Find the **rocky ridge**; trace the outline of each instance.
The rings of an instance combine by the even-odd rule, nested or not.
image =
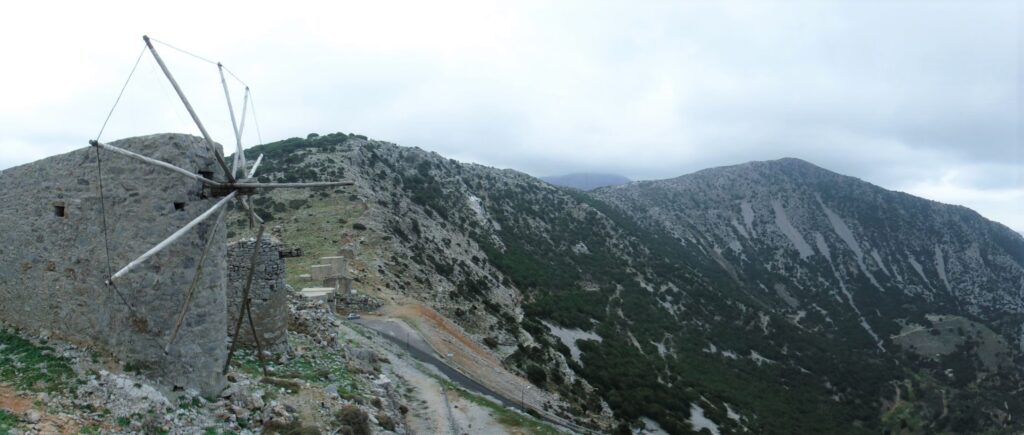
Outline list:
[[[969,211],[893,192],[792,159],[712,169],[670,180],[632,183],[586,193],[556,188],[521,173],[456,162],[438,155],[352,135],[335,134],[283,141],[252,152],[281,153],[265,176],[272,180],[315,180],[341,174],[358,182],[347,199],[337,192],[308,198],[311,208],[347,201],[360,212],[347,214],[338,244],[356,243],[367,250],[361,285],[385,299],[406,298],[424,302],[447,316],[533,383],[564,398],[559,411],[599,426],[601,410],[609,405],[618,419],[636,427],[655,424],[672,433],[684,433],[712,421],[718,431],[855,431],[905,427],[914,430],[973,430],[1012,427],[1019,382],[1020,336],[1021,237]],[[304,207],[280,215],[282,220],[302,221]],[[949,350],[941,356],[924,353],[928,346]],[[278,205],[292,200],[282,196],[269,200]]]

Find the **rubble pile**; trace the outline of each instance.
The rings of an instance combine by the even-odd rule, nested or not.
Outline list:
[[[227,387],[214,397],[205,397],[195,390],[168,389],[141,374],[142,368],[127,366],[109,357],[64,343],[54,343],[38,337],[28,339],[49,356],[66,362],[73,370],[65,388],[52,391],[8,388],[0,377],[0,402],[25,403],[24,407],[6,411],[18,420],[12,428],[0,421],[0,433],[23,434],[48,433],[162,433],[181,434],[204,433],[349,433],[406,434],[403,409],[407,409],[391,379],[382,373],[381,365],[388,359],[339,336],[340,321],[326,303],[292,298],[289,303],[291,329],[288,333],[291,349],[278,355],[264,354],[269,375],[264,377],[258,356],[253,350],[243,349],[237,353],[227,377]]]

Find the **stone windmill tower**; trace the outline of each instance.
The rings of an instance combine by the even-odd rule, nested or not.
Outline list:
[[[182,168],[107,144],[91,141],[92,146],[117,153],[150,165],[154,165],[200,182],[207,188],[209,196],[220,198],[213,206],[110,276],[108,284],[115,287],[117,280],[171,244],[198,224],[216,214],[219,222],[222,218],[225,205],[232,200],[248,213],[250,227],[258,227],[255,239],[258,243],[262,239],[265,228],[263,220],[258,216],[248,199],[250,195],[265,189],[330,187],[353,184],[345,181],[306,183],[261,183],[253,180],[264,155],[259,156],[248,171],[242,145],[242,132],[244,128],[249,99],[249,87],[245,88],[241,119],[236,118],[229,88],[225,78],[223,64],[217,63],[218,70],[228,107],[236,144],[233,164],[229,167],[187,98],[148,36],[143,36],[146,46],[165,75],[201,133],[208,149],[223,172],[223,180],[219,180],[209,174],[196,174]],[[258,266],[259,250],[255,248],[242,292],[242,302],[233,331],[230,350],[224,364],[223,372],[226,372],[237,343],[243,320],[247,320],[257,347],[261,347],[252,317],[250,293],[254,274]],[[193,279],[185,293],[185,298],[164,352],[169,353],[176,340],[189,310],[195,289],[202,276],[204,261],[216,239],[209,237],[197,264]],[[258,354],[262,357],[262,348]]]
[[[147,49],[175,90],[202,135],[160,134],[104,143],[94,139],[88,147],[0,172],[0,227],[6,230],[0,234],[0,319],[19,328],[46,335],[56,336],[104,351],[139,368],[165,384],[212,394],[219,393],[236,339],[227,347],[229,329],[236,337],[244,319],[252,317],[247,297],[258,257],[253,255],[236,324],[228,326],[226,309],[226,233],[223,222],[227,204],[234,202],[247,213],[258,242],[264,233],[263,223],[247,198],[267,189],[344,186],[351,182],[283,183],[260,183],[254,180],[262,155],[247,169],[241,139],[250,100],[247,87],[240,119],[236,118],[222,64],[217,64],[235,132],[236,155],[230,167],[149,38],[143,37]]]

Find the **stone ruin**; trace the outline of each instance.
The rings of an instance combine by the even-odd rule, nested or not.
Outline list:
[[[257,267],[250,290],[251,310],[255,329],[264,350],[275,353],[288,352],[287,332],[289,315],[288,302],[288,292],[285,281],[285,266],[283,252],[283,245],[277,238],[265,236],[260,240]],[[257,244],[254,237],[230,243],[227,249],[228,279],[227,294],[228,333],[232,334],[241,308],[242,296],[247,276],[251,267],[252,254]],[[255,342],[248,324],[244,318],[239,335],[239,345],[254,348]]]
[[[0,320],[34,334],[47,335],[106,352],[167,385],[195,389],[205,395],[216,395],[226,383],[221,371],[227,355],[226,248],[224,221],[208,219],[111,286],[104,282],[112,274],[212,206],[218,199],[198,181],[112,153],[101,150],[102,178],[98,177],[96,148],[89,147],[0,171]],[[183,134],[161,134],[120,140],[111,144],[163,161],[218,181],[223,175],[202,139]],[[203,272],[176,341],[165,351],[208,237],[216,238],[204,263]],[[104,214],[108,243],[104,242]],[[98,186],[102,179],[103,204]],[[109,262],[104,250],[109,245]]]
[[[284,258],[295,258],[304,256],[304,252],[303,248],[298,246],[282,243],[281,253]],[[273,226],[270,230],[271,235],[279,240],[284,241],[283,232],[283,228],[280,226]]]
[[[372,311],[381,307],[383,302],[352,289],[353,278],[348,265],[350,261],[354,259],[354,252],[350,249],[342,249],[340,256],[320,257],[320,264],[310,266],[310,274],[302,274],[300,278],[318,283],[322,287],[312,287],[304,288],[299,292],[302,297],[323,299],[330,303],[334,310],[345,314]]]
[[[111,285],[106,282],[112,274],[209,209],[226,193],[210,190],[199,181],[101,149],[85,148],[0,171],[0,310],[0,321],[36,335],[53,337],[107,353],[169,387],[193,389],[208,397],[218,395],[227,382],[222,374],[254,248],[258,250],[258,266],[250,292],[254,326],[265,351],[288,352],[287,331],[290,314],[283,257],[302,254],[298,248],[283,246],[278,238],[248,239],[227,245],[224,221],[213,218],[205,220]],[[119,140],[111,145],[138,153],[217,181],[225,181],[213,155],[202,138],[180,134],[160,134]],[[339,289],[347,293],[351,284],[346,257],[326,257],[321,281],[332,294]],[[213,238],[187,312],[174,343],[170,340],[207,241]],[[250,348],[255,344],[247,320],[241,328],[239,345]]]

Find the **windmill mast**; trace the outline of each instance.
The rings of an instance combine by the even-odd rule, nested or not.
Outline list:
[[[227,166],[223,157],[216,148],[211,137],[200,120],[192,106],[186,97],[175,79],[156,50],[148,36],[144,35],[143,38],[148,48],[156,61],[176,92],[206,141],[208,146],[215,156],[218,163],[224,171],[229,181],[234,182],[235,178],[231,171]]]
[[[236,119],[231,97],[227,83],[224,74],[224,68],[222,64],[218,62],[217,66],[225,96],[236,141],[236,150],[233,163],[231,170],[233,176],[237,174],[238,169],[241,168],[244,179],[245,167],[246,166],[242,147],[242,141],[241,136],[244,125],[245,110],[248,102],[248,86],[246,89],[242,110],[241,127]]]
[[[249,294],[258,260],[256,253],[265,228],[263,222],[247,199],[252,194],[265,189],[290,188],[310,188],[354,185],[351,181],[310,182],[300,183],[261,183],[254,179],[263,157],[262,153],[247,172],[241,140],[248,106],[251,102],[249,87],[245,87],[241,119],[236,119],[222,63],[217,64],[231,119],[236,145],[236,150],[233,166],[229,167],[179,85],[147,36],[143,36],[146,45],[199,129],[208,148],[225,174],[227,182],[217,181],[208,176],[198,175],[178,166],[111,145],[99,142],[99,137],[89,143],[97,149],[97,167],[99,171],[99,150],[109,151],[151,165],[156,166],[203,183],[213,197],[221,197],[214,205],[111,275],[106,282],[110,286],[181,238],[201,222],[216,214],[218,223],[223,218],[225,206],[234,199],[248,215],[251,227],[258,227],[256,239],[257,248],[254,253],[243,291],[243,300],[224,370],[229,366],[237,343],[243,317],[247,318],[262,360],[260,344],[252,317]],[[203,270],[203,262],[215,240],[216,226],[214,231],[209,234],[190,286],[185,292],[184,300],[169,340],[164,347],[165,354],[169,352],[188,313],[193,295]],[[104,219],[104,234],[107,233],[105,211],[101,211]]]

